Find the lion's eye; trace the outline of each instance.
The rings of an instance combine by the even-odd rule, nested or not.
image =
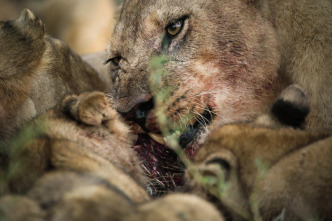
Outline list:
[[[177,36],[175,35],[179,34],[182,29],[183,25],[183,19],[179,20],[178,20],[173,23],[169,24],[166,28],[167,33],[172,37]]]
[[[113,66],[118,67],[120,62],[121,58],[120,56],[116,57],[115,57],[107,60],[105,63],[106,64],[110,62],[111,62]]]
[[[121,58],[122,57],[116,57],[112,59],[111,62],[112,62],[114,66],[119,66],[119,65]]]

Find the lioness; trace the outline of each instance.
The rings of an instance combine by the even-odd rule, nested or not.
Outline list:
[[[154,76],[159,72],[150,68],[150,57],[165,55],[169,60],[162,66],[165,70],[156,91],[161,91],[162,88],[169,88],[169,96],[159,103],[170,121],[180,122],[183,131],[180,140],[182,146],[188,148],[204,142],[207,132],[218,125],[253,119],[263,112],[275,99],[282,89],[291,83],[298,83],[307,93],[313,108],[306,122],[306,128],[331,128],[332,124],[331,112],[332,108],[332,77],[332,3],[328,0],[311,1],[303,0],[282,1],[244,0],[207,1],[177,0],[173,1],[161,0],[126,0],[124,4],[109,47],[108,61],[111,65],[111,69],[114,86],[113,91],[115,107],[117,110],[141,125],[145,131],[160,134],[160,129],[155,127],[155,107],[151,101],[153,94],[150,89],[149,78]]]

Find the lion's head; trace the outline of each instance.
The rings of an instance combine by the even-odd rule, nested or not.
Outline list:
[[[113,94],[116,108],[119,112],[126,113],[136,111],[133,118],[140,120],[143,127],[146,131],[160,132],[154,126],[153,120],[154,108],[150,101],[154,94],[151,90],[150,77],[156,74],[150,67],[151,58],[157,56],[167,56],[167,63],[163,64],[164,72],[156,89],[169,88],[169,96],[159,103],[169,119],[178,122],[184,128],[183,139],[190,137],[184,144],[185,146],[194,140],[207,129],[206,125],[216,125],[252,119],[266,107],[273,100],[277,90],[277,70],[279,66],[279,55],[276,48],[275,34],[270,24],[260,16],[249,3],[242,1],[170,1],[162,0],[154,1],[130,0],[125,2],[109,48],[109,58],[114,86]],[[145,118],[142,123],[142,111]],[[189,119],[185,119],[189,115]]]
[[[163,140],[161,126],[156,119],[157,107],[166,115],[166,126],[170,132],[179,131],[179,142],[182,147],[193,153],[202,144],[210,130],[218,125],[240,121],[251,120],[264,110],[274,99],[279,90],[278,79],[279,57],[275,32],[270,23],[262,18],[252,4],[247,1],[234,0],[220,1],[203,1],[131,0],[127,0],[124,4],[108,50],[108,55],[113,83],[113,93],[115,108],[128,119],[139,124],[144,131],[148,133],[159,142]],[[152,60],[157,57],[160,68],[156,68]],[[154,100],[159,91],[167,95]]]

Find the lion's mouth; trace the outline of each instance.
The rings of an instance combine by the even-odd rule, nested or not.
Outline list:
[[[148,189],[152,197],[156,197],[181,188],[185,167],[177,155],[172,149],[168,147],[156,121],[156,118],[153,113],[154,109],[153,99],[152,99],[145,103],[137,105],[130,111],[123,115],[132,127],[133,133],[137,134],[137,138],[134,142],[133,147],[142,161],[142,167],[146,173],[151,179]],[[197,139],[204,131],[204,127],[212,120],[213,116],[208,110],[201,115],[207,120],[204,126],[201,121],[197,121],[186,127],[184,131],[180,136],[179,143],[188,157],[192,159],[196,152],[199,146]]]

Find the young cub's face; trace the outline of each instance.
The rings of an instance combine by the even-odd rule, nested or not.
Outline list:
[[[179,0],[170,1],[166,0],[126,0],[124,5],[109,48],[109,58],[114,86],[113,92],[116,110],[125,113],[140,119],[140,123],[147,131],[160,132],[155,127],[154,106],[149,102],[155,94],[151,92],[151,85],[157,91],[167,88],[169,96],[158,103],[163,109],[169,121],[178,122],[184,131],[180,139],[181,145],[186,146],[201,137],[212,127],[216,125],[251,119],[273,100],[276,93],[276,82],[279,57],[276,48],[275,34],[269,23],[260,17],[253,6],[244,1],[234,0],[217,1]],[[168,61],[162,66],[165,70],[160,79],[158,85],[149,84],[151,77],[160,73],[151,68],[150,59],[156,56],[166,56]]]

